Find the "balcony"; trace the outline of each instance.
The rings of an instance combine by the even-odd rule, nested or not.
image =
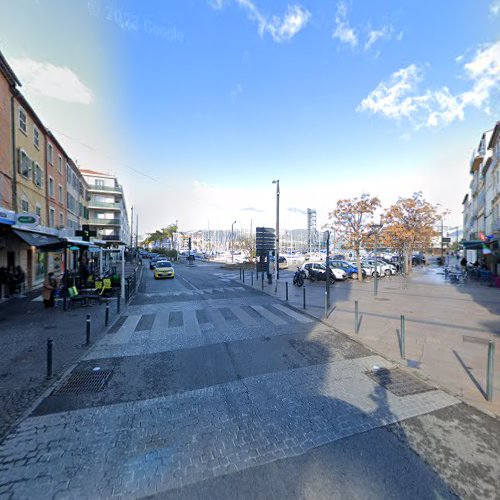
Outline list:
[[[119,219],[113,219],[93,218],[89,218],[88,220],[88,224],[93,225],[116,225],[120,226],[121,224],[121,220]]]
[[[88,208],[90,209],[95,208],[106,208],[120,210],[121,208],[121,203],[103,202],[94,201],[90,200],[88,204]]]
[[[484,151],[481,149],[479,149],[474,151],[471,159],[470,166],[470,173],[472,174],[476,171],[477,171],[481,164],[482,164],[484,157]]]
[[[88,186],[88,190],[90,191],[109,192],[118,193],[122,193],[122,187],[120,186],[106,186],[94,184],[89,184]]]

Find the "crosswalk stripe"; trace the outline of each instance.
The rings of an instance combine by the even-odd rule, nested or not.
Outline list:
[[[272,323],[277,326],[285,325],[287,323],[279,317],[275,315],[268,310],[262,306],[258,305],[251,305],[252,308],[260,314],[266,319]]]
[[[143,315],[130,315],[126,320],[120,328],[116,334],[114,334],[112,338],[108,340],[107,344],[124,344],[128,343],[131,339],[140,320]]]
[[[286,314],[296,320],[302,323],[309,323],[313,321],[312,319],[300,313],[294,311],[280,304],[273,304],[272,308],[273,307]]]
[[[201,331],[196,314],[196,310],[188,310],[184,312],[184,324],[183,329],[185,335],[191,335],[201,336]]]
[[[257,321],[240,307],[236,306],[230,308],[232,312],[233,312],[240,322],[244,324],[246,326],[255,326],[257,323]]]
[[[229,330],[228,329],[228,325],[221,312],[217,309],[207,309],[207,313],[210,323],[212,323],[216,330],[225,331]]]

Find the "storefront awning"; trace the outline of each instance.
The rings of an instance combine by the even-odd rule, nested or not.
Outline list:
[[[33,246],[38,248],[47,250],[50,248],[60,248],[61,244],[60,240],[55,236],[38,233],[31,232],[18,229],[11,230],[21,239],[30,246]]]
[[[486,243],[480,240],[471,240],[469,241],[462,241],[461,244],[466,250],[479,250],[483,249],[483,245]]]
[[[89,246],[93,246],[93,244],[89,242],[72,238],[63,238],[60,240],[64,243],[82,248],[88,248]]]

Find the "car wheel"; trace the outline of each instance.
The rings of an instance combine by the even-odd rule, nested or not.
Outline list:
[[[392,273],[390,269],[386,269],[385,271],[385,275],[388,276],[390,276]]]
[[[351,278],[355,280],[359,279],[358,278],[358,274],[355,272],[351,274]]]

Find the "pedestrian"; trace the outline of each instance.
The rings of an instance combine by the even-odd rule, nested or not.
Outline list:
[[[49,272],[44,282],[42,294],[44,306],[45,308],[54,307],[55,303],[54,295],[57,284],[53,272]]]
[[[467,265],[467,261],[465,257],[465,256],[461,259],[460,264],[461,266],[463,271],[466,271]]]
[[[22,292],[23,285],[25,280],[25,274],[21,267],[22,266],[17,265],[15,269],[14,276],[16,291],[21,292]]]

